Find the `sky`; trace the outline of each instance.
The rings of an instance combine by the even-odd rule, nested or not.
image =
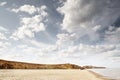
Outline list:
[[[0,0],[0,59],[10,60],[15,61],[29,62],[36,63],[50,64],[69,63],[81,65],[92,65],[99,66],[116,67],[120,67],[120,4],[120,0]]]

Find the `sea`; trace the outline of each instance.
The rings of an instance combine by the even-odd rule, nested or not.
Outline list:
[[[104,76],[105,77],[109,78],[113,80],[120,80],[120,68],[106,68],[104,69],[91,69],[91,71],[93,71],[99,74]]]

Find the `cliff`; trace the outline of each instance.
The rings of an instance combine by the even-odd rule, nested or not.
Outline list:
[[[32,63],[18,62],[14,61],[0,60],[0,69],[79,69],[83,70],[84,69],[90,69],[95,68],[99,69],[104,68],[106,67],[102,67],[90,66],[81,66],[73,64],[68,64],[70,63],[64,64],[36,64]]]
[[[0,69],[84,69],[82,67],[77,65],[71,64],[36,64],[30,63],[18,62],[12,61],[0,60]]]

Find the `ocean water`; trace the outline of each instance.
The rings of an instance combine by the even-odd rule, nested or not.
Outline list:
[[[108,68],[104,69],[93,69],[91,70],[99,74],[105,76],[103,77],[107,77],[114,80],[120,80],[120,68]]]

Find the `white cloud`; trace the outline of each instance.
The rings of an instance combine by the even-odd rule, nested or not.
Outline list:
[[[48,8],[44,5],[40,6],[39,8],[32,5],[24,5],[19,8],[17,9],[12,9],[12,11],[16,12],[16,13],[20,11],[22,12],[26,12],[30,14],[32,14],[36,12],[37,12],[37,14],[31,17],[25,17],[21,18],[21,22],[20,20],[21,24],[21,26],[14,32],[10,38],[14,38],[12,39],[16,40],[22,39],[28,37],[29,38],[33,38],[34,37],[34,33],[40,32],[41,31],[45,31],[45,27],[46,28],[44,23],[43,23],[46,19],[47,15],[48,15],[46,11],[44,11]]]
[[[81,45],[69,46],[58,51],[58,53],[61,53],[58,55],[62,56],[60,55],[67,57],[72,57],[72,58],[76,57],[80,58],[84,56],[97,55],[98,54],[99,55],[100,54],[107,53],[116,49],[116,46],[112,45],[91,45],[79,44]]]
[[[11,43],[7,42],[0,42],[0,51],[4,51],[9,47],[7,46],[11,46]]]
[[[15,12],[16,13],[21,12],[25,12],[31,14],[33,14],[37,12],[38,13],[42,15],[43,16],[47,16],[47,13],[44,11],[48,8],[44,5],[43,5],[40,7],[36,7],[33,5],[28,5],[26,4],[20,7],[15,9],[14,7],[11,11]]]
[[[91,65],[102,66],[106,66],[111,67],[109,66],[114,67],[112,66],[116,67],[120,66],[118,63],[117,66],[116,63],[120,62],[119,60],[120,58],[119,54],[118,54],[120,51],[119,52],[120,47],[117,45],[107,45],[109,44],[101,45],[91,45],[81,44],[79,45],[68,46],[64,48],[57,51],[59,58],[61,58],[65,60],[66,61],[68,60],[68,61],[76,63],[80,65]],[[114,64],[115,64],[116,65],[112,65]],[[67,59],[71,59],[69,60]],[[104,64],[103,62],[104,60]],[[114,61],[114,63],[112,62]]]
[[[45,16],[49,15],[44,11],[48,8],[44,5],[42,5],[40,9],[37,11],[42,14],[41,15],[45,17]]]
[[[58,46],[54,45],[47,44],[40,42],[39,42],[35,40],[28,40],[30,44],[36,47],[44,53],[48,53],[56,51],[58,48]]]
[[[5,31],[5,32],[9,30],[1,26],[0,27],[0,31]]]
[[[41,8],[41,10],[44,10],[48,8],[44,5],[42,5]]]
[[[38,10],[34,7],[36,6],[30,5],[24,5],[22,6],[17,9],[12,9],[12,11],[17,13],[21,11],[22,12],[26,12],[30,14],[32,14],[36,12]]]
[[[25,45],[19,45],[16,47],[20,48],[24,48],[28,47],[28,46],[24,44]]]
[[[43,48],[47,46],[48,46],[48,45],[41,42],[39,42],[35,40],[28,40],[31,45],[41,48]]]
[[[22,39],[26,37],[30,37],[30,38],[34,37],[34,33],[42,31],[45,31],[45,27],[44,23],[40,22],[44,19],[43,18],[41,15],[36,15],[30,18],[26,18],[26,17],[21,19],[21,22],[22,26],[17,29],[19,30],[17,30],[12,34],[11,38],[16,39],[14,40]]]
[[[62,5],[63,5],[63,3],[67,0],[59,0],[59,2],[58,3]]]
[[[94,31],[98,31],[101,27],[101,25],[97,25],[94,27],[93,28]]]
[[[2,33],[0,33],[0,39],[3,40],[7,40],[6,36]]]
[[[7,2],[2,2],[1,1],[0,6],[3,6],[7,4]]]
[[[38,49],[34,47],[28,47],[24,49],[23,48],[23,52],[29,54],[35,54],[36,55],[43,56],[45,54],[40,50],[42,49]]]
[[[56,43],[56,44],[61,46],[64,45],[72,45],[73,43],[77,38],[76,34],[74,32],[73,34],[61,33],[62,34],[58,34],[56,35],[58,39]]]

